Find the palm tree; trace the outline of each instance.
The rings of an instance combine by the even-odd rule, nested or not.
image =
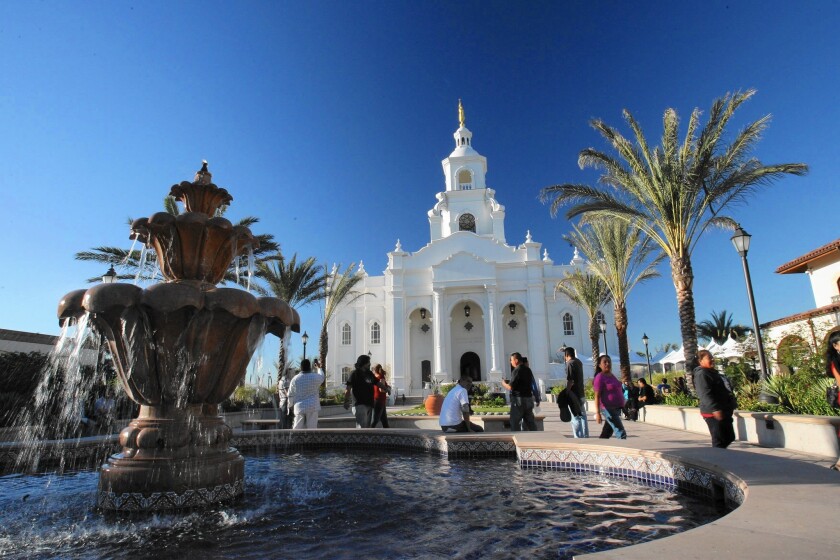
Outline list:
[[[275,296],[286,301],[293,308],[298,308],[319,301],[325,297],[324,290],[326,278],[323,272],[323,268],[318,265],[314,257],[310,257],[298,263],[296,253],[287,261],[282,254],[278,253],[272,260],[257,263],[258,276],[267,284],[269,292]],[[286,346],[281,338],[279,353],[278,371],[282,374],[287,364],[286,354],[287,350]]]
[[[712,310],[711,316],[711,320],[706,320],[697,324],[697,334],[698,338],[704,338],[715,342],[722,345],[730,335],[730,333],[735,333],[736,337],[742,337],[746,335],[748,327],[733,324],[733,317],[725,309],[719,314]]]
[[[580,250],[589,262],[589,271],[600,278],[606,286],[614,305],[615,325],[618,341],[621,376],[623,381],[631,380],[629,349],[627,336],[628,318],[626,303],[628,295],[636,285],[660,274],[656,269],[664,258],[664,254],[658,250],[652,240],[638,229],[621,220],[595,219],[580,227],[573,225],[573,231],[564,237]]]
[[[77,260],[98,262],[118,268],[117,278],[121,280],[133,280],[138,277],[138,272],[140,278],[152,278],[156,270],[156,256],[154,250],[149,248],[144,251],[132,249],[128,250],[111,246],[100,246],[87,251],[80,251],[74,256]],[[265,262],[276,259],[279,254],[280,248],[271,234],[259,234],[254,236],[259,244],[254,253],[256,263]],[[247,285],[247,278],[237,273],[239,256],[232,263],[224,278],[223,283],[231,282],[243,285]],[[164,211],[176,216],[181,213],[174,197],[168,196],[163,200]],[[249,227],[259,222],[258,218],[251,216],[239,220],[238,225]],[[91,283],[101,281],[101,275],[87,279]],[[254,291],[263,292],[260,287],[256,286]],[[132,223],[134,219],[128,218],[128,226]],[[221,209],[220,215],[224,213],[226,207]]]
[[[338,267],[334,265],[332,271],[327,275],[323,290],[323,296],[324,306],[319,344],[319,356],[321,363],[325,368],[328,349],[328,332],[327,327],[329,322],[335,314],[342,306],[351,304],[368,293],[355,290],[356,285],[364,278],[361,274],[352,273],[356,263],[351,263],[340,275],[338,271]]]
[[[573,273],[566,273],[565,277],[559,281],[555,287],[555,292],[560,292],[571,301],[584,309],[589,317],[589,332],[593,362],[597,364],[597,359],[600,354],[599,342],[600,338],[600,331],[596,317],[598,310],[610,300],[610,293],[605,283],[596,275],[576,269]]]
[[[698,135],[701,111],[693,110],[683,142],[678,139],[678,118],[675,109],[665,110],[661,146],[651,149],[640,127],[629,111],[623,111],[624,118],[633,132],[633,142],[599,119],[590,123],[610,144],[618,154],[617,158],[591,148],[581,151],[578,162],[581,168],[592,167],[602,170],[600,182],[613,190],[581,184],[561,184],[543,188],[540,195],[543,202],[551,201],[551,211],[554,216],[560,207],[570,205],[567,216],[610,217],[622,219],[645,233],[658,244],[670,260],[672,278],[676,291],[686,363],[694,362],[697,346],[691,255],[700,237],[711,226],[734,228],[736,224],[732,218],[718,215],[724,209],[747,200],[750,195],[785,175],[804,175],[809,168],[801,163],[764,165],[751,154],[770,119],[769,114],[749,124],[727,145],[722,139],[728,123],[738,107],[755,94],[754,90],[727,95],[713,102],[707,122]]]

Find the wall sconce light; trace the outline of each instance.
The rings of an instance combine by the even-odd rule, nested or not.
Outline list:
[[[427,315],[427,311],[425,308],[421,308],[420,311],[420,313],[421,319],[425,320]]]
[[[511,303],[509,306],[509,311],[510,315],[514,315],[516,311],[516,307],[515,304]]]
[[[470,307],[467,303],[464,307],[464,309],[465,317],[469,317],[470,315],[471,308]]]

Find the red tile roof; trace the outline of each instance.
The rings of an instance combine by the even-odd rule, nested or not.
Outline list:
[[[832,242],[782,265],[776,269],[776,273],[784,274],[793,273],[801,273],[806,271],[809,263],[825,255],[836,251],[840,253],[840,238]]]

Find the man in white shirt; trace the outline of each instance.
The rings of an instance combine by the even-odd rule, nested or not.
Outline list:
[[[443,432],[451,431],[460,432],[484,432],[482,427],[470,422],[470,405],[468,392],[472,385],[472,380],[470,376],[465,374],[461,376],[460,380],[456,386],[452,388],[446,396],[442,405],[439,420],[440,425]]]
[[[293,426],[294,430],[305,429],[317,429],[318,416],[320,409],[320,388],[325,378],[324,373],[311,371],[311,362],[305,358],[301,362],[301,372],[293,378],[290,385],[288,398],[289,406],[294,408],[295,417]]]

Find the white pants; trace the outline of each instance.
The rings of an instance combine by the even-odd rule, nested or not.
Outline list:
[[[319,410],[312,410],[307,412],[296,412],[292,429],[296,430],[305,429],[317,429]]]

